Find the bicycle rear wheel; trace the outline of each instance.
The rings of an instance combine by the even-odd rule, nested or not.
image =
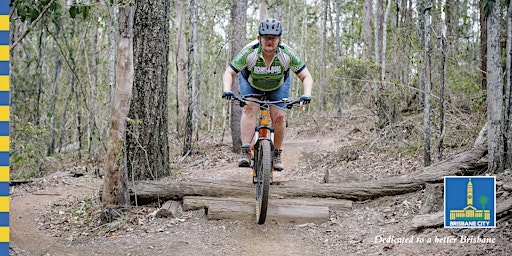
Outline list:
[[[257,172],[256,195],[256,222],[259,224],[264,224],[266,219],[267,211],[269,190],[270,180],[270,176],[272,165],[272,159],[271,142],[268,140],[261,140],[258,144],[257,157],[256,155],[255,165]]]

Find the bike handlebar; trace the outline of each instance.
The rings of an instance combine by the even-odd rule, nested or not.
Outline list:
[[[235,96],[234,99],[236,100],[240,103],[240,107],[246,106],[247,102],[253,102],[259,104],[260,106],[263,105],[274,104],[285,103],[287,109],[292,109],[296,104],[300,104],[302,100],[298,99],[294,100],[290,100],[286,98],[280,99],[282,100],[273,101],[265,100],[261,100],[253,98],[249,98],[248,96],[256,97],[262,95]]]

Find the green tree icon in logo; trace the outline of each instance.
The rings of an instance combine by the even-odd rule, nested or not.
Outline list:
[[[484,213],[485,209],[485,208],[486,203],[487,205],[488,199],[485,195],[482,195],[479,197],[479,201],[482,206],[482,213]]]

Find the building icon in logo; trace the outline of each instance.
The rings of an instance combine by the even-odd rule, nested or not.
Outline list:
[[[464,177],[458,176],[456,177],[445,177],[445,227],[487,228],[491,227],[495,227],[495,177],[480,176]]]

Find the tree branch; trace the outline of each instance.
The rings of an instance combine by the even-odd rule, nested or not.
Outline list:
[[[21,43],[21,42],[28,34],[32,29],[42,18],[46,13],[51,5],[55,0],[51,0],[48,4],[35,20],[34,20],[22,35],[11,45],[10,52],[13,52],[17,45]]]

